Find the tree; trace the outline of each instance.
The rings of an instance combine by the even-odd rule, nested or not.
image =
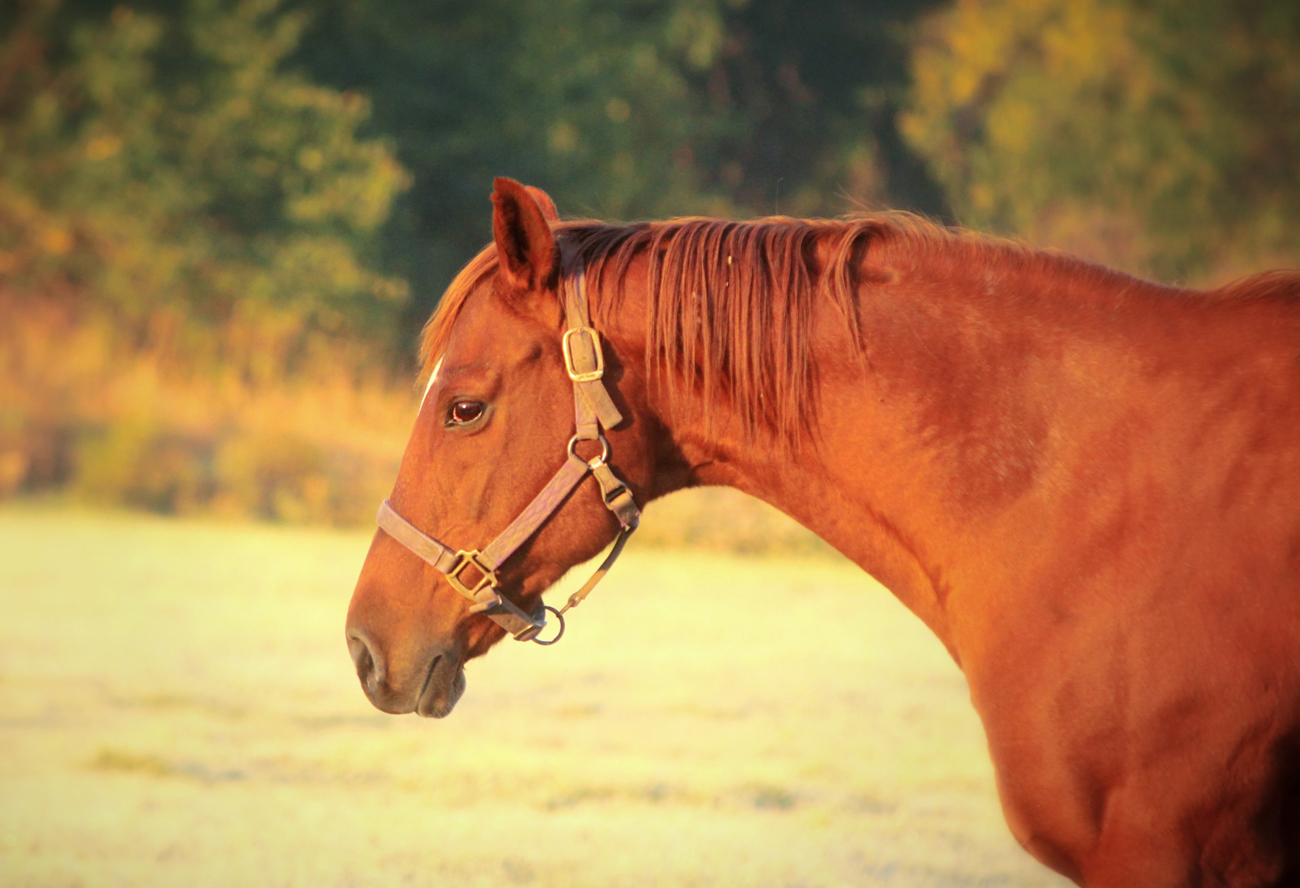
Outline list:
[[[276,0],[190,0],[179,13],[138,12],[121,5],[104,16],[101,4],[28,1],[0,35],[0,278],[6,290],[36,295],[59,292],[114,315],[132,337],[191,360],[205,355],[262,375],[281,375],[314,333],[381,333],[405,295],[402,282],[374,270],[372,238],[407,179],[384,142],[357,138],[369,108],[362,96],[329,90],[282,69],[300,36],[303,16],[282,13]]]
[[[834,216],[851,210],[891,205],[938,215],[945,213],[943,198],[917,158],[897,135],[896,116],[907,87],[907,59],[916,19],[938,4],[938,0],[857,0],[809,4],[800,0],[749,0],[723,7],[724,44],[707,77],[708,94],[743,122],[711,147],[707,161],[712,176],[746,212]]]
[[[1026,236],[1166,278],[1213,275],[1296,259],[1300,218],[1300,8],[1288,0],[1227,3],[1216,0],[961,0],[931,20],[913,56],[914,89],[902,130],[942,182],[962,222]]]
[[[939,212],[942,199],[896,134],[893,116],[905,82],[907,24],[931,4],[884,0],[808,4],[799,0],[399,0],[302,0],[313,19],[297,57],[318,81],[374,97],[373,130],[391,138],[415,181],[386,232],[391,266],[412,282],[411,329],[423,322],[451,275],[491,237],[486,199],[493,175],[507,174],[549,190],[565,214],[627,219],[701,213],[744,216],[767,213],[834,214],[894,199],[914,208]]]

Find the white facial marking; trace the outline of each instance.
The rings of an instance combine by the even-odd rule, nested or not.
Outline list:
[[[442,360],[441,356],[436,363],[431,374],[420,404],[420,410],[423,410],[425,400],[427,400],[428,395],[436,380],[442,364]]]

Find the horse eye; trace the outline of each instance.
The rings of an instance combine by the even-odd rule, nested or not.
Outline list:
[[[461,400],[453,403],[449,412],[449,423],[453,425],[466,425],[474,422],[482,416],[486,406],[481,402],[473,400]]]

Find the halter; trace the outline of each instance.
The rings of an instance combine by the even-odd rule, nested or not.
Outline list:
[[[574,387],[575,433],[568,443],[566,461],[551,479],[515,519],[484,550],[454,550],[414,526],[394,510],[386,498],[377,514],[377,525],[397,541],[445,575],[452,588],[473,602],[470,613],[484,613],[518,640],[548,645],[557,642],[564,633],[564,613],[581,603],[612,566],[639,522],[640,512],[627,485],[616,476],[608,464],[611,449],[600,428],[614,428],[622,419],[603,383],[604,361],[599,335],[589,324],[584,267],[580,257],[574,257],[572,281],[561,275],[567,329],[561,339],[566,370]],[[591,578],[559,610],[541,603],[531,616],[502,595],[496,572],[506,560],[550,518],[589,472],[601,488],[602,502],[618,519],[621,529],[613,547]],[[587,461],[577,455],[576,446],[583,441],[599,441],[601,453]],[[539,636],[546,624],[546,611],[555,614],[560,626],[554,638],[543,642]]]

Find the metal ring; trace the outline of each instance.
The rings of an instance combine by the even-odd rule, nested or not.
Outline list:
[[[543,646],[549,646],[554,644],[561,639],[565,631],[565,621],[563,616],[560,611],[548,605],[544,605],[544,610],[549,611],[555,615],[559,622],[559,630],[553,639],[547,640],[543,640],[538,636],[531,638],[533,642]]]
[[[607,440],[602,433],[598,433],[596,440],[601,444],[602,450],[600,456],[588,461],[589,467],[594,469],[600,465],[607,463],[610,453],[610,447]],[[568,449],[569,454],[575,458],[582,459],[576,454],[575,447],[580,441],[593,440],[588,438],[580,438],[576,434],[569,440]]]

